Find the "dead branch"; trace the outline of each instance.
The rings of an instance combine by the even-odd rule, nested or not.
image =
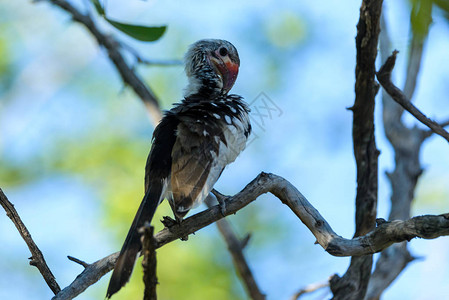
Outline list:
[[[405,221],[399,220],[388,222],[382,222],[374,229],[365,235],[351,239],[344,238],[336,234],[327,222],[320,214],[296,188],[290,182],[279,176],[267,173],[261,173],[240,192],[226,200],[226,215],[235,214],[261,195],[269,192],[278,198],[292,210],[295,214],[309,229],[316,238],[317,242],[330,254],[334,256],[358,256],[376,253],[388,247],[392,244],[410,240],[416,237],[428,239],[449,235],[449,214],[419,216]],[[158,248],[177,239],[191,234],[223,218],[221,208],[217,205],[183,220],[182,225],[176,225],[162,230],[155,235]],[[78,295],[91,285],[98,281],[103,275],[112,270],[119,253],[116,252],[90,265],[66,288],[52,299],[70,299]]]
[[[30,258],[30,265],[35,266],[39,271],[48,285],[55,295],[59,293],[61,289],[60,288],[54,276],[48,266],[42,253],[32,238],[28,230],[22,221],[13,204],[11,203],[3,192],[0,187],[0,202],[5,211],[7,215],[11,220],[14,224],[22,237],[26,243],[32,255]]]
[[[227,245],[228,250],[232,256],[233,262],[237,272],[241,279],[249,297],[254,300],[263,300],[267,297],[261,292],[259,287],[254,277],[247,261],[244,255],[243,250],[249,240],[247,239],[240,240],[236,235],[232,229],[230,223],[224,218],[216,222],[217,227],[219,231]],[[213,203],[211,197],[206,197],[206,203],[208,207],[212,207],[215,203]],[[213,194],[217,197],[221,197],[221,194],[214,190]],[[226,200],[224,197],[222,201]]]
[[[80,294],[86,290],[90,286],[95,283],[99,280],[107,273],[114,268],[117,259],[119,255],[119,252],[116,252],[87,266],[76,278],[70,285],[63,289],[51,299],[53,300],[63,300],[72,299]]]
[[[422,172],[422,167],[420,163],[420,153],[426,134],[416,127],[410,128],[404,124],[401,117],[404,109],[393,100],[386,91],[382,89],[382,94],[384,133],[394,149],[395,165],[393,172],[386,173],[391,185],[392,194],[390,198],[391,206],[389,220],[405,220],[410,218],[411,207],[417,182]],[[367,293],[365,299],[370,300],[379,299],[385,289],[389,287],[391,284],[414,258],[408,250],[407,243],[403,242],[392,246],[382,251],[370,280]],[[414,34],[412,40],[407,66],[407,76],[404,89],[410,100],[414,92],[422,56],[423,41],[419,42]],[[380,39],[380,49],[381,61],[385,62],[391,51],[391,44],[385,20],[382,16]]]
[[[156,250],[156,242],[153,235],[154,229],[150,224],[147,224],[141,229],[142,233],[142,252],[144,257],[142,263],[144,274],[143,279],[145,286],[143,300],[157,300],[156,285],[157,287],[158,282],[156,273],[157,269]]]
[[[64,0],[46,0],[50,3],[59,7],[69,13],[74,21],[84,25],[87,29],[95,38],[100,46],[106,49],[109,57],[115,66],[125,84],[130,86],[142,101],[145,105],[151,118],[150,119],[154,125],[158,124],[162,116],[159,104],[153,92],[143,81],[133,69],[126,61],[120,50],[121,44],[111,35],[104,34],[98,27],[89,15],[81,13],[80,11],[68,2]]]
[[[302,296],[306,294],[311,293],[323,288],[328,287],[329,287],[329,283],[330,277],[327,281],[323,282],[314,283],[310,284],[299,290],[289,299],[292,300],[296,300],[300,298]]]
[[[86,268],[90,265],[89,264],[81,260],[71,256],[67,256],[68,259],[78,264],[79,264],[85,268]]]
[[[375,97],[378,91],[378,86],[375,80],[375,63],[377,55],[378,38],[380,29],[380,17],[382,9],[382,0],[364,0],[361,5],[359,22],[357,26],[356,47],[357,52],[355,78],[355,102],[351,109],[353,113],[353,134],[354,152],[357,168],[356,217],[355,215],[356,230],[354,237],[363,235],[374,229],[377,210],[378,172],[378,159],[379,151],[377,150],[374,131],[374,117]],[[349,268],[343,276],[334,275],[329,283],[335,300],[341,299],[350,300],[361,299],[365,296],[371,273],[372,263],[372,255],[362,257],[352,257]]]
[[[392,98],[395,101],[422,123],[431,129],[431,130],[445,139],[449,142],[449,133],[440,125],[436,122],[427,117],[415,106],[407,98],[400,89],[393,84],[391,80],[391,74],[395,64],[396,58],[398,51],[395,50],[378,72],[377,75],[379,82],[382,86]]]

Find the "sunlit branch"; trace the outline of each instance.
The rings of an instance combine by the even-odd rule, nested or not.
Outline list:
[[[293,212],[309,229],[316,238],[316,242],[320,245],[330,254],[334,256],[358,256],[375,253],[381,251],[394,243],[411,240],[416,237],[428,239],[449,235],[449,214],[420,216],[405,221],[399,220],[388,222],[378,219],[378,226],[367,234],[353,239],[346,239],[336,234],[324,218],[292,184],[283,178],[273,174],[261,173],[240,192],[226,200],[226,215],[234,214],[265,193],[271,193],[289,207]],[[155,235],[158,248],[168,243],[191,234],[223,218],[221,207],[217,205],[190,217],[184,220],[181,225],[176,225],[162,230]],[[67,287],[60,292],[54,299],[64,299],[69,296],[74,297],[99,280],[103,275],[112,270],[119,253],[116,252],[90,265]]]

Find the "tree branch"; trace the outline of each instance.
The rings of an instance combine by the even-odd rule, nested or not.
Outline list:
[[[230,223],[224,218],[216,222],[217,227],[219,231],[227,245],[228,250],[232,257],[235,268],[242,281],[248,295],[251,299],[256,300],[263,300],[267,298],[260,290],[247,261],[243,253],[243,249],[247,244],[249,237],[242,240],[238,238],[232,229]],[[211,202],[211,197],[206,197],[206,203],[208,207],[212,207],[215,203]],[[217,198],[219,193],[214,193]]]
[[[130,86],[138,96],[144,103],[151,117],[150,119],[154,125],[158,124],[162,116],[158,102],[153,92],[143,81],[126,61],[120,50],[121,45],[113,36],[102,33],[90,16],[82,13],[76,8],[68,2],[64,0],[46,0],[54,5],[59,7],[67,12],[72,16],[73,20],[84,25],[95,38],[100,46],[106,49],[109,57],[115,66],[125,84]]]
[[[328,280],[324,282],[314,283],[310,284],[296,292],[290,299],[291,300],[296,300],[298,299],[302,296],[306,294],[311,293],[323,288],[328,287],[329,287],[329,280]]]
[[[422,145],[426,135],[422,130],[415,127],[409,129],[402,121],[403,108],[392,99],[383,88],[382,93],[384,131],[394,150],[395,164],[393,172],[387,173],[392,192],[390,197],[391,205],[389,220],[405,220],[410,218],[410,212],[416,186],[418,179],[422,173],[422,169],[419,158]],[[383,292],[397,277],[414,258],[407,249],[407,243],[403,242],[392,246],[383,251],[377,261],[376,266],[369,283],[366,300],[374,300],[379,299]],[[424,42],[418,42],[414,33],[409,54],[407,68],[407,77],[404,89],[411,99],[417,81]],[[390,53],[391,44],[384,16],[382,16],[381,22],[380,45],[381,61],[385,62]]]
[[[354,154],[357,166],[357,183],[356,206],[356,229],[354,237],[362,236],[374,228],[377,211],[378,171],[378,159],[379,151],[377,150],[374,131],[374,117],[375,97],[378,91],[378,86],[375,80],[375,63],[377,55],[378,38],[380,29],[380,17],[382,9],[382,0],[364,0],[361,5],[359,22],[357,26],[356,47],[357,52],[355,76],[355,101],[352,108],[353,114],[353,132]],[[350,300],[361,299],[365,296],[371,273],[372,263],[372,256],[351,258],[350,266],[343,276],[334,275],[329,283],[335,300],[341,299]]]
[[[117,259],[119,255],[119,252],[116,252],[87,266],[76,278],[70,285],[63,289],[52,298],[52,300],[63,300],[72,299],[80,294],[85,291],[88,287],[92,285],[102,278],[102,277],[114,268]]]
[[[381,251],[394,243],[411,240],[416,237],[430,239],[449,235],[449,214],[435,216],[435,215],[418,216],[406,221],[399,220],[388,222],[380,222],[377,227],[365,235],[351,239],[346,239],[336,234],[324,218],[290,182],[279,176],[267,173],[261,173],[240,192],[226,201],[226,215],[234,214],[256,199],[260,195],[270,192],[288,206],[309,229],[316,238],[317,242],[330,254],[334,256],[358,256],[372,254]],[[176,225],[162,230],[155,235],[158,248],[177,239],[191,234],[223,218],[220,206],[215,206],[196,214],[184,220],[181,225]],[[78,295],[112,269],[120,252],[116,252],[88,266],[75,280],[71,285],[64,289],[52,299],[66,299]]]
[[[78,264],[79,264],[85,268],[86,268],[90,265],[89,264],[81,260],[71,256],[67,256],[68,259]]]
[[[142,262],[142,265],[144,273],[143,279],[145,286],[144,295],[143,300],[157,300],[156,285],[157,287],[158,282],[156,273],[157,269],[156,250],[156,243],[155,239],[153,235],[154,229],[150,224],[146,224],[142,229],[142,250],[144,258]]]
[[[391,74],[395,64],[396,58],[398,51],[395,50],[378,72],[377,75],[379,82],[382,86],[392,98],[395,101],[422,123],[430,128],[431,130],[445,139],[449,142],[449,133],[444,128],[434,121],[428,118],[407,99],[400,89],[395,86],[391,81]]]
[[[30,258],[30,265],[35,266],[39,271],[50,288],[54,294],[58,294],[61,290],[54,276],[48,266],[41,251],[35,243],[26,227],[15,209],[13,204],[8,200],[6,196],[0,187],[0,202],[5,211],[7,215],[11,220],[14,224],[22,237],[26,243],[32,255]]]

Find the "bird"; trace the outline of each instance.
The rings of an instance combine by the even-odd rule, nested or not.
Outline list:
[[[233,162],[245,148],[251,129],[249,114],[250,109],[241,96],[229,93],[236,80],[240,65],[239,55],[234,45],[223,39],[204,39],[191,44],[184,57],[185,71],[188,81],[182,101],[174,104],[172,109],[165,112],[163,117],[153,132],[152,145],[145,167],[145,193],[122,247],[109,283],[106,297],[109,298],[123,287],[129,280],[135,263],[142,248],[139,230],[145,223],[151,221],[158,206],[164,199],[168,200],[176,220],[182,226],[182,220],[189,211],[200,204],[210,195],[214,185],[227,165]],[[221,204],[222,212],[226,208]]]

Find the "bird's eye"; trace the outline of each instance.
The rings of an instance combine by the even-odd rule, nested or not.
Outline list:
[[[226,56],[228,53],[227,49],[223,47],[222,46],[219,50],[219,54],[222,56]]]

